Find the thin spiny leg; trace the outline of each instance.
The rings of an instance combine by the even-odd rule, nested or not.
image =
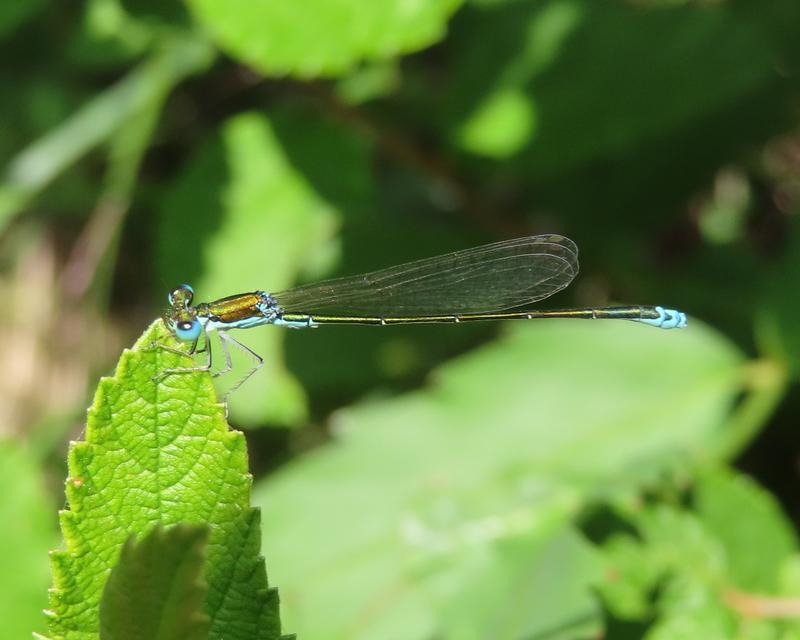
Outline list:
[[[187,373],[209,371],[212,365],[212,351],[209,347],[208,342],[209,338],[206,332],[203,332],[204,344],[201,350],[197,352],[197,345],[199,339],[194,341],[189,351],[182,351],[159,343],[158,347],[171,352],[191,357],[196,353],[204,351],[208,354],[206,364],[201,366],[172,368],[165,369],[159,374],[152,379],[156,380],[160,380],[171,374]]]
[[[149,350],[154,350],[158,349],[168,351],[175,354],[190,357],[196,353],[202,352],[204,349],[197,351],[196,348],[199,340],[195,340],[191,345],[190,349],[186,350],[171,347],[162,342],[155,341],[150,343],[148,347]]]
[[[213,372],[213,377],[218,377],[229,372],[232,368],[232,360],[228,345],[227,336],[225,333],[220,331],[218,334],[220,341],[220,343],[225,361],[225,367],[214,373]]]
[[[163,350],[181,356],[192,358],[195,352],[197,341],[194,341],[189,350],[184,350],[172,347],[160,342],[154,342],[149,345],[149,350]],[[172,370],[164,370],[160,373],[152,377],[151,381],[157,382],[167,377]]]
[[[210,348],[208,335],[204,331],[204,342],[202,347],[198,349],[197,348],[199,337],[193,344],[191,351],[192,354],[198,354],[206,352]]]
[[[256,353],[248,347],[231,337],[226,333],[220,331],[219,336],[222,343],[229,342],[251,356],[256,364],[240,380],[227,390],[223,398],[223,403],[225,406],[227,415],[227,399],[236,390],[263,365],[263,359]],[[231,363],[228,360],[228,365]],[[230,365],[227,370],[226,371],[230,369]]]

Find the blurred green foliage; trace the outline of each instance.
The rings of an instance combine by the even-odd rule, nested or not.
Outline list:
[[[424,2],[335,0],[159,3],[152,0],[14,1],[1,7],[0,121],[0,294],[5,302],[0,411],[1,538],[11,570],[0,572],[0,612],[13,637],[43,628],[48,549],[53,543],[67,440],[80,434],[91,389],[159,310],[170,287],[190,281],[202,301],[256,288],[275,291],[320,278],[356,273],[493,240],[541,232],[564,232],[581,246],[582,275],[552,306],[662,303],[690,313],[690,327],[684,332],[661,332],[628,323],[536,322],[526,326],[325,327],[315,331],[252,330],[241,339],[265,357],[265,366],[230,400],[230,423],[248,430],[256,503],[263,511],[263,548],[272,583],[281,589],[284,628],[304,638],[614,638],[800,639],[800,559],[797,537],[800,270],[800,5],[794,0],[439,0]],[[119,526],[108,542],[117,550],[128,534]],[[220,391],[249,365],[238,361]]]
[[[48,572],[46,558],[48,550],[55,544],[54,511],[57,503],[46,496],[40,479],[41,471],[29,452],[9,442],[0,443],[0,478],[7,489],[0,500],[0,515],[4,524],[0,529],[0,546],[4,550],[3,575],[0,579],[0,613],[5,621],[4,626],[8,635],[14,637],[29,637],[32,632],[44,628],[44,621],[41,611],[47,603]]]

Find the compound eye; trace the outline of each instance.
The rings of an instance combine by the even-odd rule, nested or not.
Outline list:
[[[187,284],[182,284],[171,291],[168,295],[168,302],[171,306],[175,304],[175,300],[180,299],[187,308],[191,303],[193,298],[194,292],[193,288]]]
[[[193,341],[198,339],[201,331],[201,323],[195,317],[195,319],[184,321],[180,321],[175,324],[175,334],[177,338],[183,341]]]

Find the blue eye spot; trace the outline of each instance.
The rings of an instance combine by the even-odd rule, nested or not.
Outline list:
[[[176,337],[183,341],[193,341],[199,338],[201,330],[201,324],[196,318],[189,321],[181,321],[176,323],[174,329]]]

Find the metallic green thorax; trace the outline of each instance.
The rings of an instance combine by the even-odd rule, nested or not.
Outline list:
[[[187,341],[196,341],[202,331],[225,330],[249,327],[276,322],[281,311],[274,299],[267,292],[259,291],[234,295],[211,302],[192,306],[193,290],[189,285],[180,285],[168,295],[169,306],[163,317],[167,326],[179,339]]]
[[[208,303],[201,304],[196,307],[198,315],[226,324],[234,324],[245,319],[262,315],[259,305],[263,303],[263,294],[258,292],[233,295]]]

